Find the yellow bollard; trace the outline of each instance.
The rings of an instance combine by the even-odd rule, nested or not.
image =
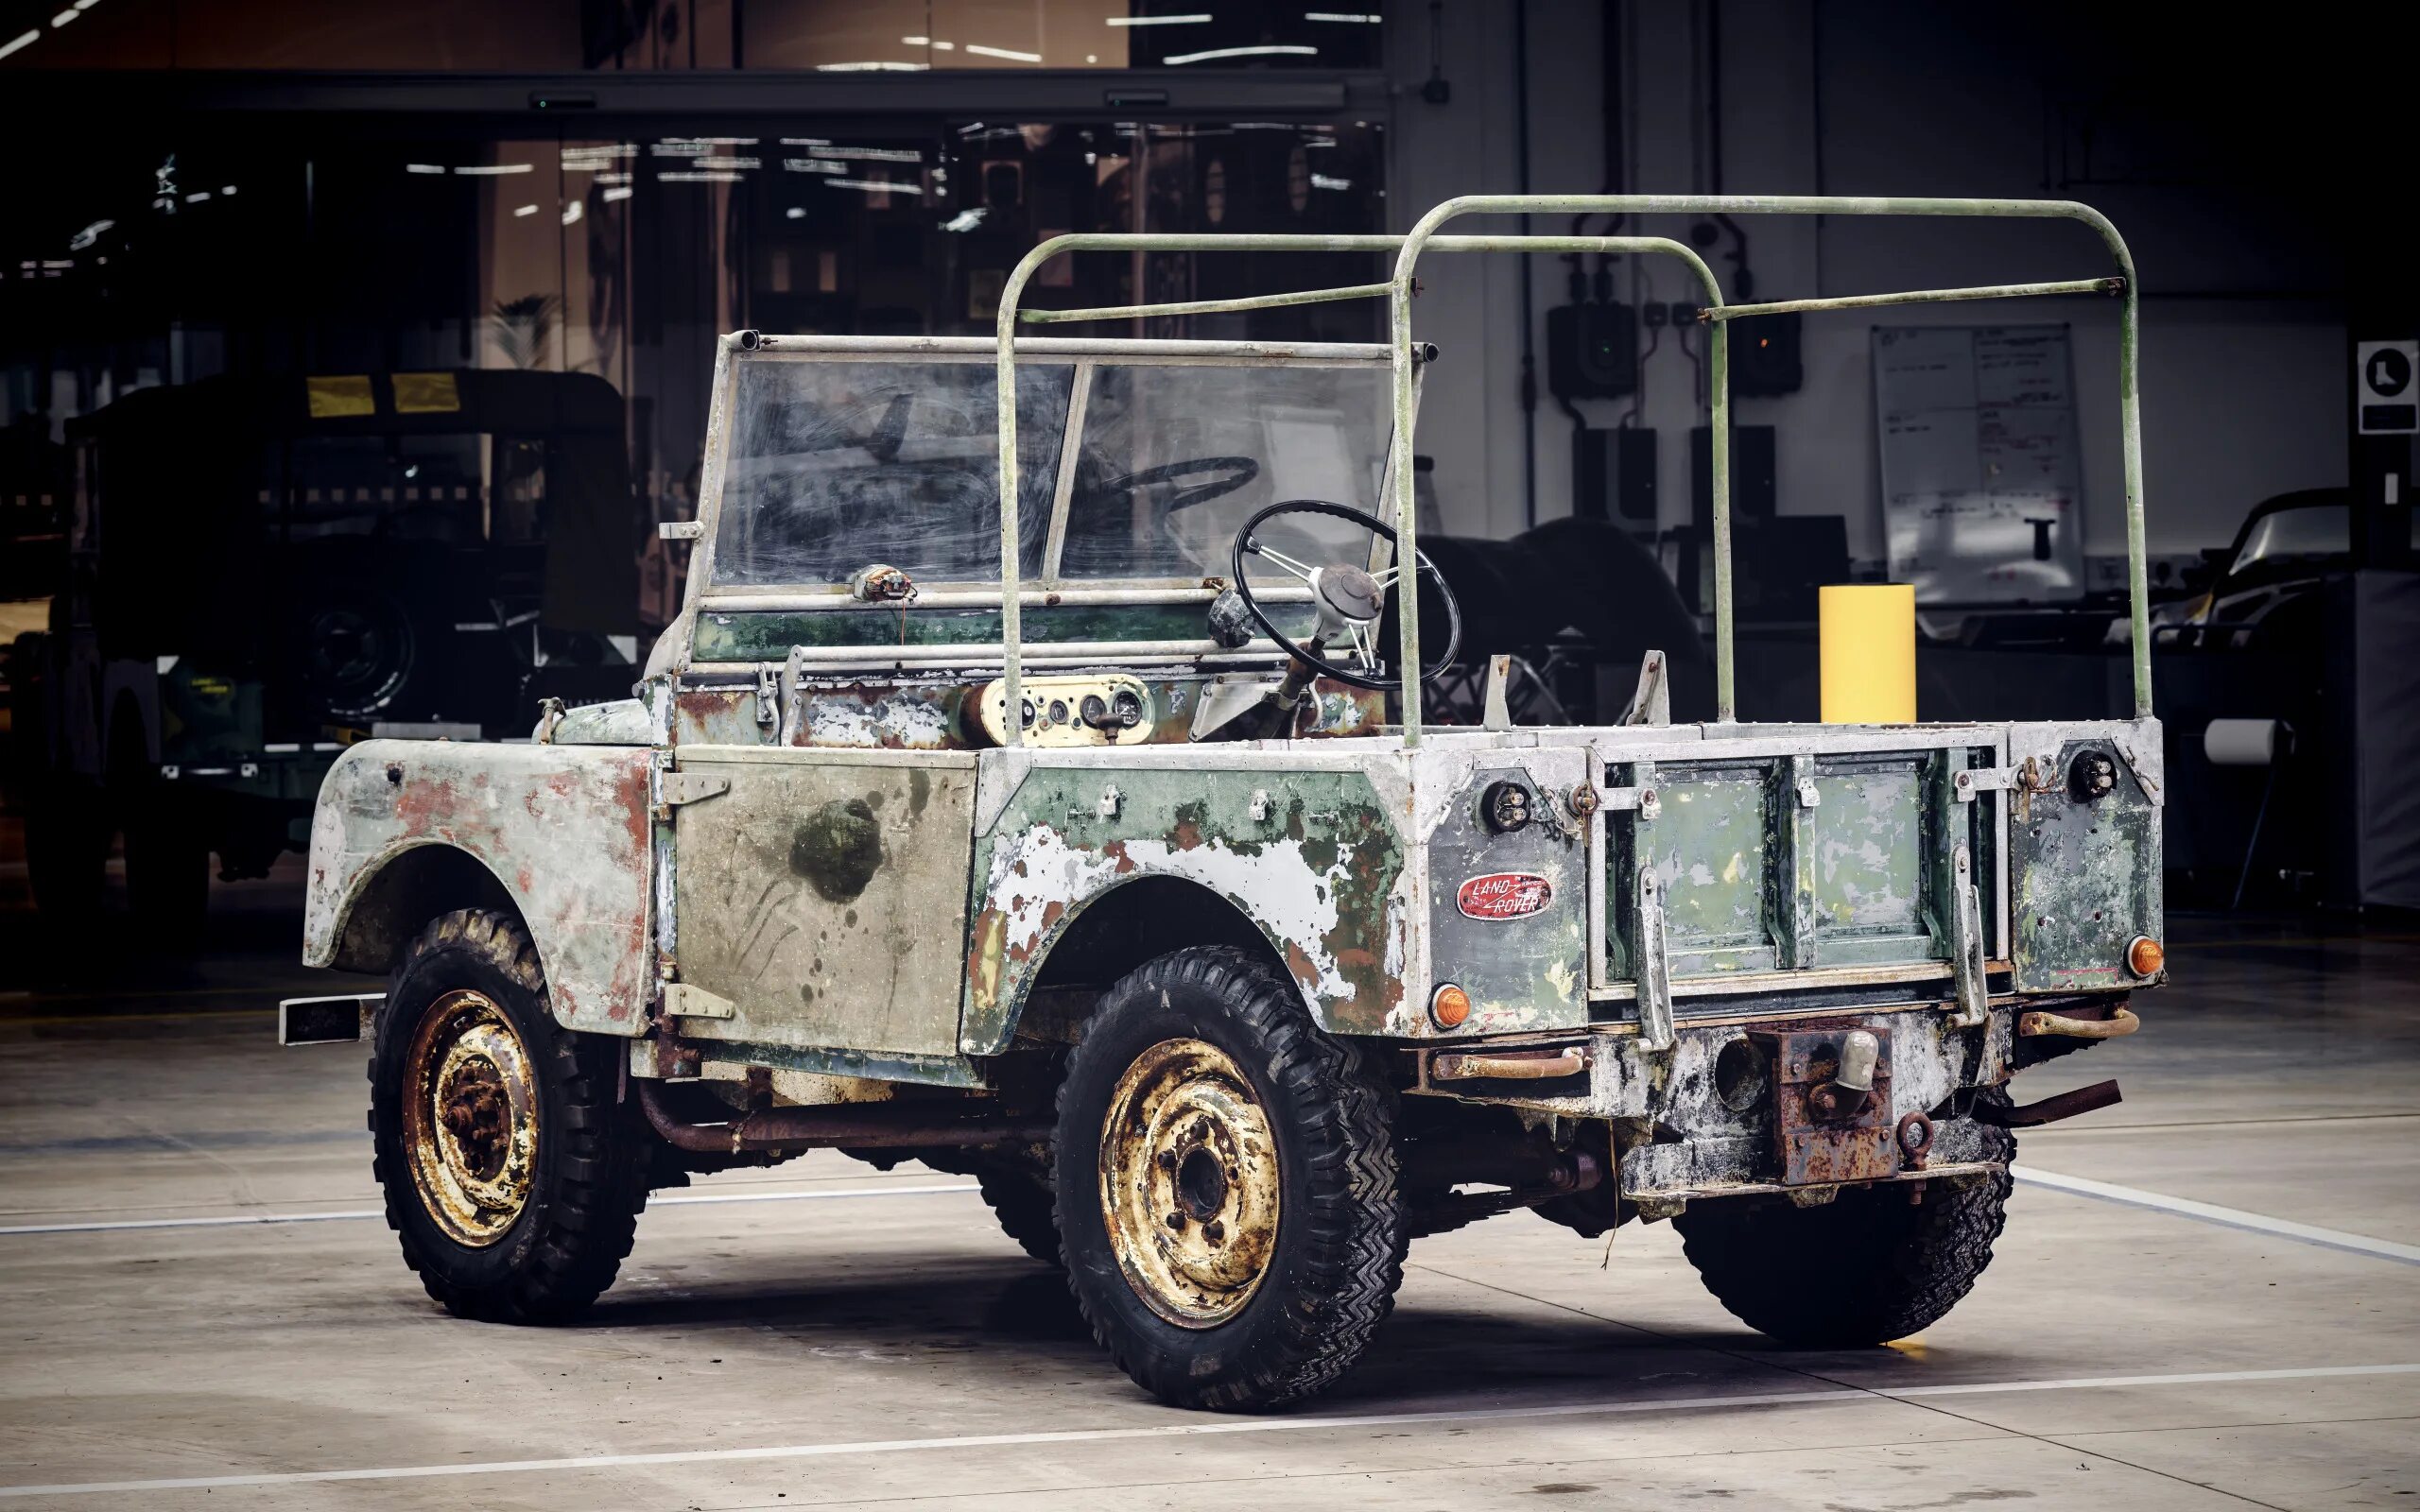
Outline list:
[[[1911,584],[1823,586],[1819,594],[1819,622],[1822,720],[1826,723],[1910,724],[1916,720],[1914,592]]]

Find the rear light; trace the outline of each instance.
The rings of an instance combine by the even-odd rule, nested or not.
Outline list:
[[[1471,1005],[1466,992],[1458,986],[1450,983],[1440,987],[1433,996],[1430,1010],[1432,1020],[1440,1028],[1452,1029],[1463,1023],[1469,1017]]]
[[[2127,966],[2137,977],[2148,978],[2157,975],[2164,967],[2164,950],[2160,942],[2147,936],[2138,936],[2129,945],[2126,955]]]

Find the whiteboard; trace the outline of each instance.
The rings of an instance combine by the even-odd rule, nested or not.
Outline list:
[[[2068,328],[2055,324],[1973,327],[1875,326],[1871,335],[1883,515],[1892,580],[1914,584],[1920,604],[2044,602],[2079,598],[2086,591],[2083,547],[2082,472]]]

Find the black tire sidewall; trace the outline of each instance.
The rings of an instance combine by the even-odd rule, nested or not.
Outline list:
[[[458,936],[408,956],[394,979],[377,1021],[372,1067],[373,1138],[377,1168],[387,1174],[387,1213],[415,1268],[434,1272],[451,1287],[462,1293],[501,1294],[529,1269],[562,1190],[566,1108],[555,1043],[559,1032],[544,1003],[513,977],[491,954]],[[402,1102],[410,1041],[428,1011],[441,995],[462,988],[478,991],[495,1003],[509,1020],[529,1057],[539,1100],[539,1129],[528,1200],[510,1229],[493,1245],[472,1247],[453,1238],[430,1214],[417,1186],[403,1136]]]
[[[1132,1374],[1165,1396],[1190,1397],[1187,1383],[1211,1393],[1201,1405],[1249,1405],[1215,1400],[1219,1383],[1246,1382],[1288,1365],[1299,1351],[1305,1287],[1315,1296],[1324,1289],[1309,1229],[1311,1212],[1323,1198],[1312,1164],[1312,1145],[1345,1142],[1333,1107],[1309,1105],[1270,1070],[1281,1049],[1270,1035],[1190,972],[1167,970],[1165,957],[1120,983],[1100,1004],[1068,1069],[1056,1151],[1059,1225],[1063,1257],[1073,1285],[1106,1316],[1109,1346]],[[1139,1055],[1161,1041],[1199,1039],[1223,1051],[1243,1074],[1266,1116],[1277,1153],[1280,1183],[1279,1229],[1270,1264],[1256,1292],[1236,1315],[1213,1329],[1189,1329],[1167,1321],[1136,1294],[1118,1262],[1102,1206],[1099,1169],[1102,1127],[1116,1083]]]

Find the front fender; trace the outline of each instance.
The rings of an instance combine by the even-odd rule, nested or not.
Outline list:
[[[646,1028],[651,865],[648,787],[653,752],[631,748],[371,741],[354,746],[337,760],[323,781],[314,816],[306,885],[303,961],[308,966],[362,965],[345,947],[363,925],[365,900],[379,895],[379,880],[433,846],[463,852],[488,870],[532,934],[558,1020],[573,1029],[634,1036]],[[464,897],[430,900],[434,912],[481,901]]]
[[[1411,946],[1411,903],[1403,820],[1364,769],[1122,768],[1086,763],[1028,770],[977,837],[961,1049],[971,1054],[994,1054],[1006,1046],[1045,958],[1083,908],[1118,886],[1145,876],[1173,877],[1202,886],[1232,903],[1264,936],[1296,980],[1317,1022],[1331,1033],[1383,1033],[1399,1006]]]

